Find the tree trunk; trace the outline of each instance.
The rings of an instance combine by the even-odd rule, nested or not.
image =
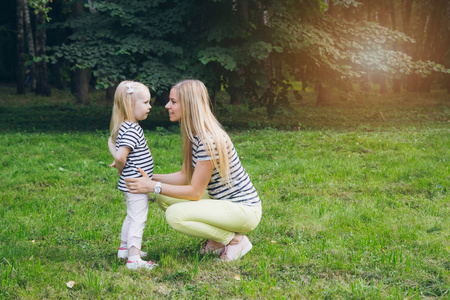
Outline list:
[[[237,0],[237,4],[238,12],[239,14],[242,19],[247,20],[249,19],[249,5],[247,0],[239,0],[238,2]]]
[[[242,83],[245,82],[245,73],[243,69],[239,67],[234,74],[229,76],[228,81],[228,85],[227,92],[230,97],[230,105],[237,105],[241,104],[242,100]],[[238,17],[244,25],[249,23],[250,14],[249,1],[247,0],[237,0],[237,9]],[[260,25],[263,26],[263,21]]]
[[[72,87],[74,88],[73,93],[77,98],[77,103],[85,105],[89,104],[89,73],[90,75],[89,69],[85,69],[76,69],[73,74],[73,83]],[[74,18],[78,17],[84,13],[84,5],[82,1],[75,1],[72,6]]]
[[[217,96],[221,89],[221,81],[219,80],[217,80],[212,88],[212,92],[210,96],[210,102],[211,110],[215,113],[217,109]]]
[[[302,84],[302,91],[304,92],[308,86],[307,75],[307,66],[305,65],[303,65],[299,67],[298,66],[299,70],[300,80]]]
[[[440,58],[438,54],[439,50],[439,41],[442,37],[440,36],[441,18],[442,15],[440,13],[444,7],[438,4],[431,6],[430,11],[427,17],[428,21],[424,31],[425,38],[424,39],[424,47],[421,59],[424,61],[434,60],[433,61],[439,62]],[[420,91],[427,93],[431,92],[431,88],[433,73],[425,78],[421,78],[420,83]]]
[[[367,66],[365,72],[367,73],[361,78],[360,83],[360,89],[365,92],[366,92],[370,91],[371,87],[370,86],[370,72],[368,67]]]
[[[28,0],[23,0],[23,8],[24,12],[25,28],[27,33],[28,51],[30,57],[29,58],[32,62],[30,67],[30,71],[29,75],[31,80],[30,84],[33,91],[36,89],[36,78],[35,73],[36,73],[34,60],[35,56],[35,45],[34,40],[31,23],[30,15],[29,11]]]
[[[423,16],[423,11],[424,13],[426,8],[423,2],[418,1],[416,4],[414,16],[414,21],[412,24],[412,28],[409,28],[412,34],[416,41],[415,47],[413,49],[410,54],[414,60],[418,60],[422,59],[422,56],[424,47],[425,33],[425,29],[427,26],[428,19],[427,16]],[[420,79],[418,75],[414,74],[408,76],[407,87],[408,91],[413,92],[419,91]]]
[[[75,94],[78,103],[84,105],[88,105],[90,101],[89,100],[89,69],[85,68],[86,69],[76,69],[74,72],[74,80]]]
[[[318,93],[316,104],[316,106],[321,106],[329,104],[331,101],[331,87],[325,85],[321,83],[318,83],[316,87],[317,87]]]
[[[450,94],[450,74],[445,74],[445,80],[446,80],[445,82],[447,90],[447,93]]]
[[[336,16],[338,12],[333,2],[334,1],[329,1],[327,13],[331,16],[333,17],[337,17]]]
[[[413,0],[402,0],[402,4],[401,2],[402,8],[402,17],[403,31],[406,35],[410,35],[410,25],[411,15]]]
[[[375,74],[374,75],[374,81],[379,84],[380,88],[380,91],[378,91],[382,94],[386,94],[387,93],[386,78],[385,74],[384,74],[380,71]]]
[[[372,4],[371,6],[372,2],[370,1],[368,1],[367,4],[367,18],[368,22],[372,22]]]
[[[400,93],[401,91],[401,87],[402,79],[398,78],[395,76],[394,75],[393,82],[393,92],[396,93]],[[398,75],[401,76],[403,75]]]
[[[403,28],[399,31],[403,31],[406,35],[411,36],[410,32],[411,16],[413,0],[402,0],[401,3],[402,12],[401,15],[402,19],[402,23],[401,21]],[[405,77],[405,79],[406,87],[407,91],[412,91],[414,86],[411,82],[413,79],[412,80],[412,75]],[[403,47],[402,51],[411,55],[411,53],[408,53],[409,51]]]
[[[431,91],[432,77],[434,76],[430,75],[425,78],[421,78],[420,84],[419,91],[425,93],[430,93]]]
[[[391,23],[391,27],[393,30],[397,30],[396,19],[396,13],[395,8],[394,1],[388,1],[389,9],[389,15]],[[400,93],[401,91],[401,84],[403,75],[399,74],[393,76],[392,81],[393,85],[392,85],[394,94],[395,93]],[[401,50],[399,44],[395,40],[394,45],[394,50],[397,51]]]
[[[119,83],[117,82],[112,86],[107,88],[105,92],[105,96],[106,102],[107,105],[115,103],[114,102],[114,97],[115,91]],[[167,97],[165,100],[169,99],[168,98],[168,94]]]
[[[38,95],[51,96],[51,90],[49,85],[48,76],[47,65],[46,61],[43,59],[36,64],[36,88],[35,93]],[[38,12],[37,17],[38,22],[38,27],[36,35],[36,56],[43,58],[46,54],[46,37],[45,18],[43,12]]]
[[[385,0],[379,0],[380,8],[378,12],[379,18],[379,24],[384,27],[388,27],[388,16],[387,5]],[[387,94],[386,78],[385,74],[381,71],[377,71],[379,72],[376,72],[376,81],[380,86],[380,93],[382,94]]]
[[[54,76],[51,76],[51,82],[53,86],[60,90],[64,89],[66,87],[66,83],[63,79],[61,72],[61,64],[60,62],[56,62],[56,63],[50,65],[51,70],[51,74]]]
[[[387,27],[388,20],[387,16],[388,17],[387,13],[386,4],[385,0],[379,0],[380,9],[378,11],[378,17],[379,17],[378,21],[381,26]]]
[[[25,67],[24,44],[24,37],[23,14],[23,4],[22,0],[17,0],[17,53],[18,57],[16,75],[16,82],[17,94],[25,94]]]
[[[228,93],[230,97],[230,104],[233,105],[239,105],[241,102],[241,94],[239,90],[233,87],[229,87],[227,90]]]

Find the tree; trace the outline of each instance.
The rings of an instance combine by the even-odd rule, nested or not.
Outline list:
[[[17,52],[18,56],[16,76],[17,94],[25,94],[25,64],[24,43],[24,36],[23,13],[23,4],[22,0],[17,0]]]
[[[81,67],[77,68],[74,68],[72,76],[72,80],[73,92],[75,95],[79,104],[85,105],[89,104],[89,81],[90,69],[87,67]],[[84,13],[84,5],[83,1],[73,1],[72,8],[74,19],[75,20],[82,17]],[[83,43],[83,40],[81,38],[80,43]]]
[[[296,23],[290,14],[285,14],[284,18],[277,18],[278,27],[281,31],[277,36],[282,37],[277,42],[291,57],[301,55],[303,63],[307,66],[308,76],[318,82],[318,104],[322,104],[327,101],[328,86],[348,86],[349,82],[360,79],[369,74],[379,74],[391,76],[398,74],[415,74],[426,77],[433,72],[449,72],[443,66],[429,61],[415,61],[404,52],[393,50],[393,45],[397,42],[414,43],[413,39],[400,32],[392,30],[374,23],[347,21],[342,19],[338,20],[327,14],[312,24]]]
[[[36,75],[35,64],[34,60],[36,55],[35,54],[35,45],[34,40],[31,23],[30,13],[29,9],[28,0],[23,0],[23,10],[25,23],[25,27],[27,35],[28,48],[30,71],[29,75],[30,77],[30,81],[31,87],[33,91],[36,89]]]
[[[258,105],[267,106],[269,112],[273,112],[275,107],[288,106],[287,93],[292,90],[290,83],[293,79],[304,81],[305,75],[309,81],[315,82],[318,92],[317,104],[324,104],[329,101],[331,87],[349,88],[350,82],[370,76],[377,78],[383,91],[386,91],[385,76],[393,77],[400,74],[416,74],[427,77],[432,71],[446,72],[442,66],[429,61],[415,61],[407,54],[395,48],[396,43],[414,43],[413,39],[402,33],[377,24],[357,20],[352,14],[352,9],[358,6],[358,2],[333,0],[329,6],[320,1],[244,1],[245,7],[248,11],[243,19],[233,5],[237,2],[216,1],[216,6],[222,5],[220,16],[232,22],[225,27],[213,9],[214,23],[206,33],[209,43],[204,45],[199,53],[200,59],[203,63],[215,66],[231,95],[236,94],[244,95]],[[378,5],[383,13],[372,16],[388,26],[388,2],[379,0]],[[342,15],[348,15],[349,21],[341,19]]]
[[[394,19],[392,6],[385,0],[369,2],[374,11],[367,11],[368,20],[383,22],[386,26],[367,21],[357,14],[358,4],[355,0],[332,0],[328,1],[312,0],[279,1],[273,0],[203,0],[181,1],[176,0],[134,1],[117,0],[94,2],[95,14],[86,14],[54,26],[73,31],[66,42],[52,48],[54,56],[72,65],[74,69],[91,69],[98,88],[108,89],[125,78],[139,80],[150,86],[157,95],[164,95],[175,81],[188,77],[195,77],[205,81],[211,92],[213,104],[216,92],[223,87],[228,91],[233,103],[246,99],[251,106],[266,106],[271,113],[278,107],[288,107],[293,80],[315,82],[319,91],[318,104],[328,101],[327,93],[331,87],[347,88],[352,82],[375,76],[381,77],[380,83],[385,82],[384,77],[392,78],[400,74],[430,75],[432,71],[443,72],[447,71],[442,66],[427,60],[416,60],[395,45],[412,44],[414,40],[401,32],[389,29]]]
[[[355,20],[362,21],[377,22],[381,25],[390,29],[400,31],[414,39],[416,43],[398,41],[391,45],[392,49],[396,51],[401,51],[407,54],[415,61],[433,61],[439,64],[444,64],[444,56],[450,45],[450,28],[448,25],[450,18],[450,2],[446,0],[438,0],[434,1],[426,0],[396,0],[392,1],[380,0],[360,0],[360,4],[349,13],[340,13],[348,20]],[[400,92],[402,82],[407,82],[406,88],[410,91],[429,91],[431,83],[435,75],[423,77],[419,74],[411,74],[407,76],[398,73],[390,77],[392,78],[394,91]]]
[[[159,94],[168,89],[176,81],[182,78],[184,74],[195,75],[195,68],[189,68],[191,64],[188,55],[183,55],[183,48],[180,44],[180,38],[186,30],[183,22],[187,17],[187,13],[194,9],[184,2],[172,1],[118,1],[113,2],[99,1],[94,3],[95,14],[84,14],[75,19],[54,25],[55,28],[68,28],[73,32],[66,42],[52,48],[53,54],[57,59],[65,61],[72,65],[74,70],[85,69],[91,69],[97,83],[97,88],[107,89],[121,80],[128,79],[139,80],[146,84]]]
[[[210,25],[205,33],[209,42],[203,46],[199,53],[200,61],[206,65],[212,65],[221,76],[222,84],[230,94],[232,99],[239,96],[248,99],[251,106],[264,106],[268,108],[269,117],[272,117],[276,107],[280,106],[289,106],[287,94],[291,87],[289,83],[289,62],[285,59],[289,53],[282,47],[290,45],[293,39],[287,40],[293,35],[287,30],[281,34],[288,32],[288,37],[280,37],[280,27],[285,28],[289,27],[291,22],[300,23],[321,15],[322,1],[252,1],[216,1],[215,10],[211,10],[213,14],[204,16]],[[279,20],[285,16],[290,16],[289,20]]]
[[[48,6],[49,0],[30,0],[29,3],[32,8],[33,8],[36,15],[36,21],[37,25],[36,32],[36,57],[34,58],[35,66],[35,70],[36,86],[35,93],[39,95],[47,96],[51,96],[51,91],[49,83],[48,78],[47,62],[48,58],[46,54],[46,23],[49,19],[48,18],[48,13],[50,9]]]

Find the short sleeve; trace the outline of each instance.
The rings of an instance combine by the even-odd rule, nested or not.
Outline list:
[[[139,145],[139,133],[135,128],[131,126],[124,133],[117,147],[125,146],[133,150]]]
[[[197,161],[205,161],[212,160],[211,156],[207,152],[203,143],[200,139],[197,139],[197,148],[194,153],[195,157],[196,155]]]
[[[197,136],[196,136],[194,141],[193,144],[193,151],[194,159],[197,161],[202,161],[213,160],[210,154],[206,149],[206,147],[202,140]],[[214,153],[216,159],[219,159],[218,153],[214,142],[213,141]]]

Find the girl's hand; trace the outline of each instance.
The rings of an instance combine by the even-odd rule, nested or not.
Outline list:
[[[146,143],[149,150],[150,156],[151,154],[150,148],[148,144],[148,140],[146,140]]]
[[[116,163],[114,160],[113,163],[109,165],[110,166],[108,167],[117,168]],[[122,170],[118,170],[118,173],[117,173],[120,177]]]

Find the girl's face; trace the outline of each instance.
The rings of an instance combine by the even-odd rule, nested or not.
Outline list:
[[[140,90],[136,91],[135,95],[133,95],[135,100],[134,107],[134,114],[136,121],[138,121],[145,120],[148,116],[149,112],[151,108],[150,101],[150,94],[148,90],[142,89],[144,90]]]
[[[181,104],[174,89],[171,89],[169,97],[170,98],[168,103],[167,103],[165,107],[168,111],[170,120],[172,122],[180,121],[182,117],[182,111]]]

